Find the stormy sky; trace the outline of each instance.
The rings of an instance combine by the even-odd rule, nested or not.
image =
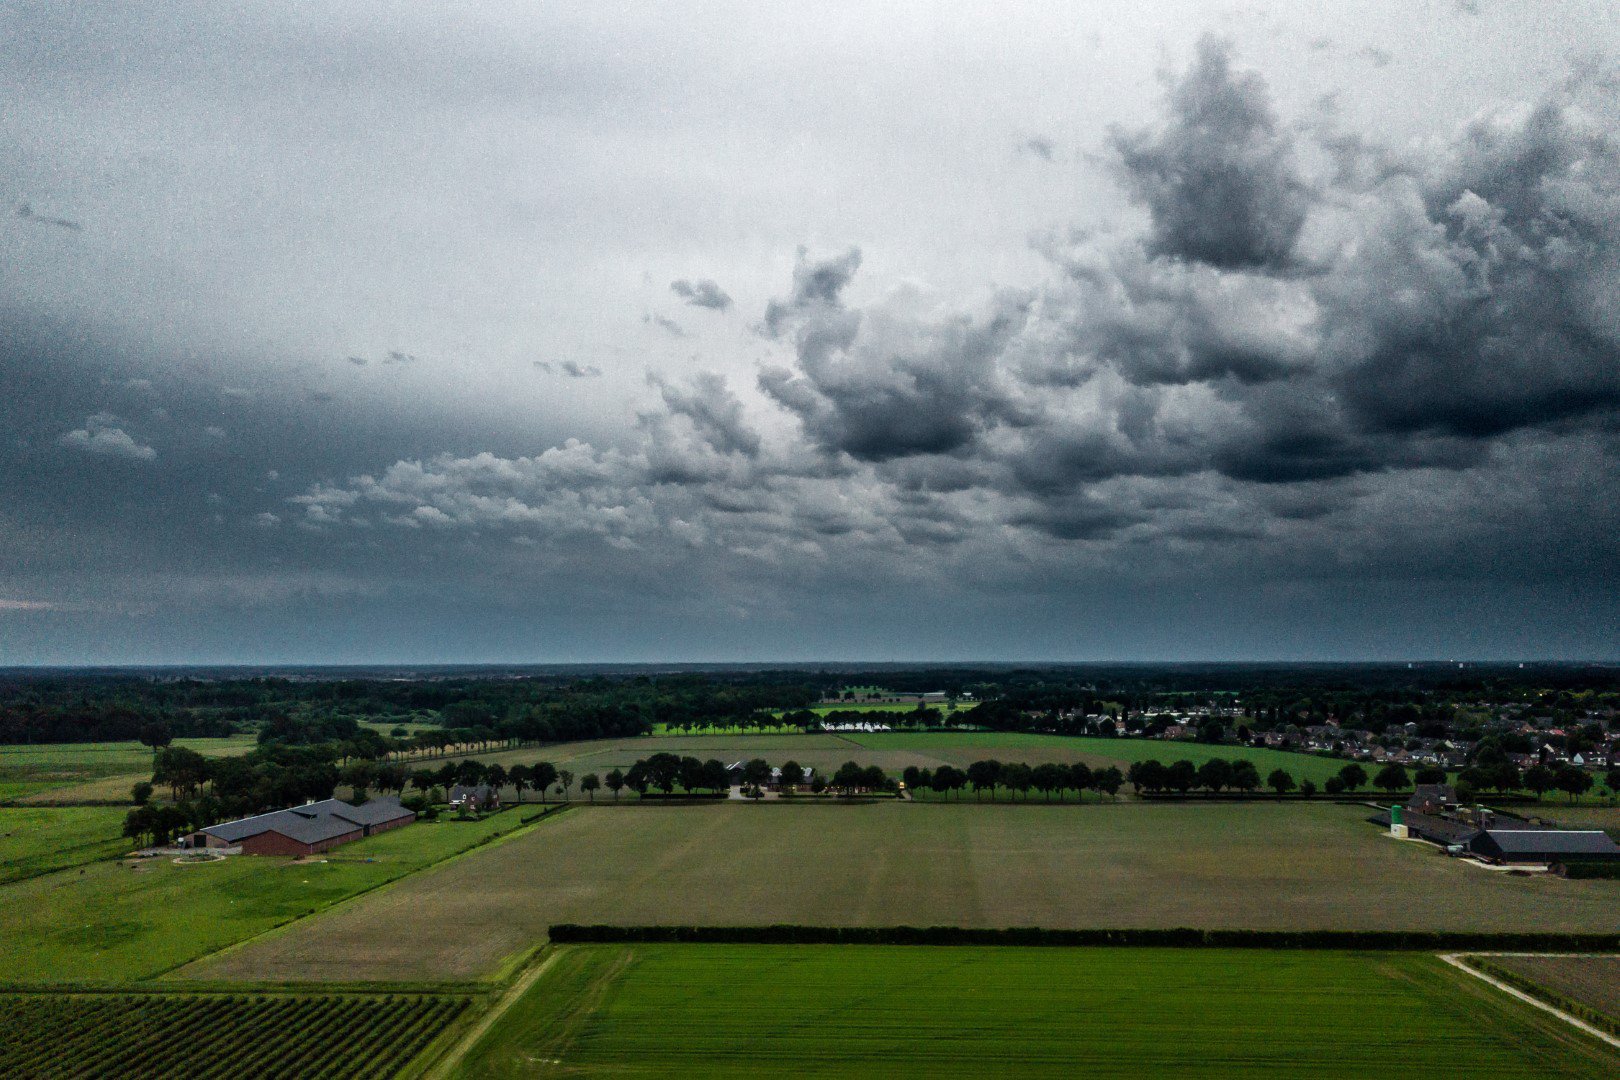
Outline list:
[[[0,3],[0,663],[1389,658],[1620,658],[1620,18],[1606,1],[1108,2],[610,5]]]

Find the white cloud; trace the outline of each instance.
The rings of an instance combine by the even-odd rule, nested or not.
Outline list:
[[[139,442],[124,430],[118,417],[108,413],[96,413],[87,418],[84,427],[68,431],[58,440],[61,445],[97,454],[140,461],[152,461],[158,456],[156,450]]]

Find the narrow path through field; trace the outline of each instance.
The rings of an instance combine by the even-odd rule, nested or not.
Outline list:
[[[1497,988],[1502,991],[1537,1008],[1552,1014],[1609,1045],[1620,1048],[1620,1039],[1577,1017],[1512,986],[1508,983],[1470,966],[1463,959],[1467,956],[1523,956],[1578,955],[1583,954],[1495,953],[1440,953],[1440,959],[1458,969]]]
[[[424,1080],[445,1080],[468,1052],[501,1017],[555,962],[559,954],[553,949],[545,960],[536,964],[514,981],[510,988],[462,1038],[442,1056],[438,1063],[424,1075]]]

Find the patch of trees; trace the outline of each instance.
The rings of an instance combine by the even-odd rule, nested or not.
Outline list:
[[[977,800],[982,801],[986,791],[994,799],[1000,791],[1026,800],[1032,791],[1040,793],[1049,801],[1055,796],[1063,797],[1072,791],[1077,797],[1089,790],[1114,797],[1124,783],[1124,777],[1116,767],[1093,770],[1084,763],[1044,763],[1033,766],[1023,763],[1003,763],[993,758],[972,762],[964,770],[948,765],[932,769],[909,766],[901,775],[908,790],[914,792],[929,791],[955,799],[965,789],[971,789]]]

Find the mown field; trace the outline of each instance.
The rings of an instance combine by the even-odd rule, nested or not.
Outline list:
[[[553,923],[760,925],[1141,927],[1620,931],[1614,882],[1498,874],[1445,857],[1428,845],[1396,841],[1364,821],[1366,808],[1332,804],[972,804],[953,805],[926,803],[597,806],[571,810],[522,837],[415,876],[322,916],[179,972],[193,978],[349,980],[482,977],[542,939]]]
[[[1480,966],[1490,969],[1504,969],[1598,1013],[1608,1018],[1612,1025],[1620,1025],[1620,956],[1524,956],[1495,955],[1481,958]]]
[[[0,935],[6,965],[0,983],[112,983],[147,978],[453,856],[484,841],[520,829],[518,813],[511,811],[477,822],[421,823],[356,842],[310,861],[245,857],[182,866],[169,859],[107,860],[0,886]]]
[[[77,866],[118,855],[131,849],[131,841],[121,838],[125,810],[117,807],[80,807],[26,808],[0,807],[0,883],[31,877],[45,872]]]
[[[1553,1019],[1423,955],[1217,950],[638,945],[563,948],[533,987],[472,1048],[455,1075],[467,1078],[614,1075],[748,1077],[778,1073],[808,1077],[885,1076],[907,1078],[1198,1076],[1349,1080],[1444,1076],[1486,1080],[1614,1077],[1620,1056]]]
[[[86,1077],[147,1078],[162,1080],[226,1076],[259,1078],[345,1080],[393,1077],[469,1007],[467,997],[415,995],[39,994],[0,994],[0,1078],[77,1080]]]
[[[107,801],[130,802],[130,785],[151,775],[153,751],[139,742],[107,742],[103,743],[0,745],[0,799],[32,803]],[[206,756],[224,756],[245,753],[256,744],[251,735],[219,739],[176,739],[174,745],[194,749]]]

